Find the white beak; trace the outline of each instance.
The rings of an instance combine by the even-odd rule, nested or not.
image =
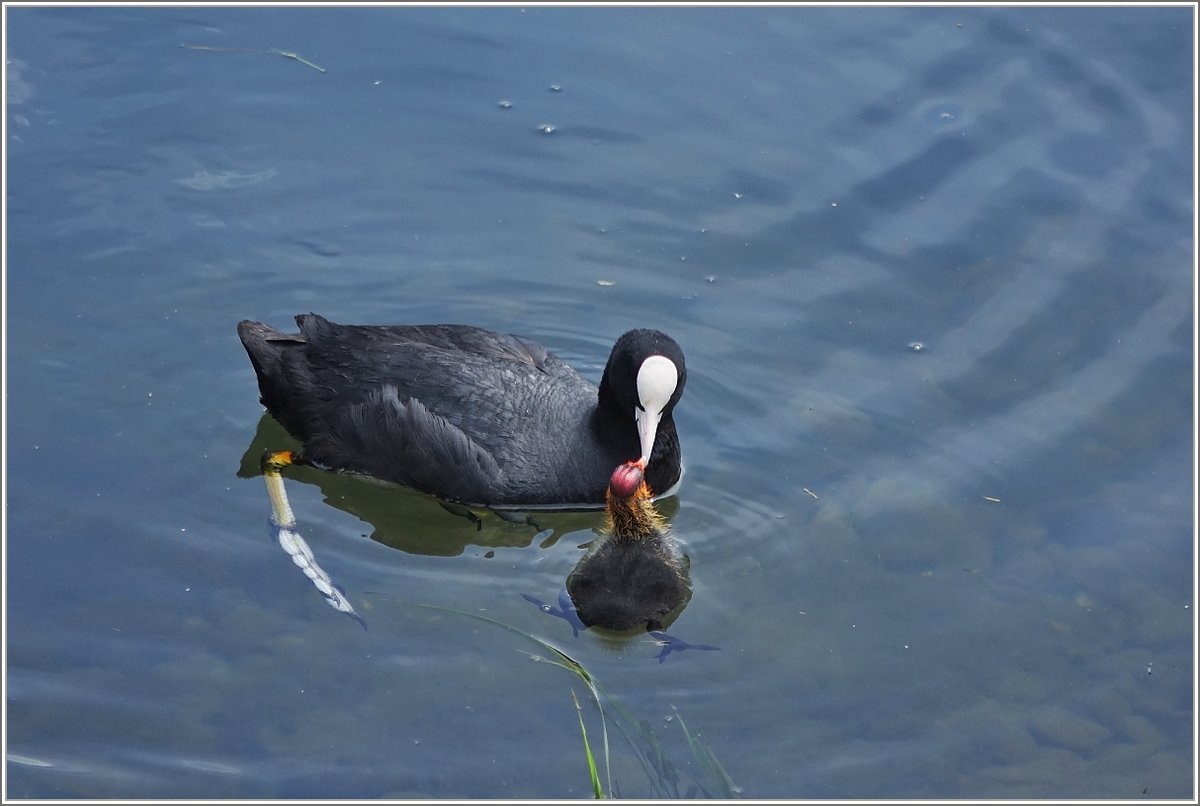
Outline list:
[[[678,370],[670,359],[660,355],[652,355],[643,362],[637,374],[637,388],[641,406],[635,409],[634,414],[639,434],[641,453],[640,459],[643,466],[649,462],[663,410],[674,393],[678,380]]]
[[[641,454],[640,460],[644,467],[648,462],[654,446],[658,424],[661,419],[661,411],[652,413],[642,409],[635,409],[635,416],[640,440]]]

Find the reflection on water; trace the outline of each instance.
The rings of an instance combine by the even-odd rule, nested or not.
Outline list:
[[[296,522],[280,472],[282,468],[293,463],[293,455],[289,450],[264,454],[261,464],[271,504],[271,522],[277,543],[323,596],[327,604],[339,612],[345,613],[366,629],[366,622],[358,615],[345,592],[318,563],[310,546],[298,531]]]
[[[330,506],[354,515],[371,526],[370,537],[379,543],[412,554],[439,556],[458,556],[470,546],[491,548],[531,546],[536,540],[541,548],[549,548],[565,533],[594,528],[601,517],[598,512],[560,510],[519,513],[464,508],[445,504],[434,497],[397,485],[357,475],[294,465],[283,471],[286,478],[317,486]],[[300,443],[288,434],[269,413],[264,412],[259,419],[254,438],[242,454],[237,472],[239,478],[253,478],[261,474],[259,463],[264,452],[289,449],[300,453]],[[669,518],[679,509],[679,499],[671,497],[657,502],[660,513]]]

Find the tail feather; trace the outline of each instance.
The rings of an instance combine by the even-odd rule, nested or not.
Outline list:
[[[286,334],[269,326],[249,320],[243,320],[237,325],[238,334],[256,374],[260,393],[260,400],[275,417],[293,434],[300,436],[293,428],[293,423],[286,422],[280,418],[293,408],[289,404],[294,386],[298,379],[292,377],[292,370],[284,356],[288,350],[306,343],[300,334]]]

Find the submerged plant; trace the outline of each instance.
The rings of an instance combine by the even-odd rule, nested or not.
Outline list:
[[[607,793],[620,798],[620,791],[612,779],[608,730],[608,716],[614,717],[614,723],[625,738],[647,776],[655,796],[676,799],[702,797],[721,799],[734,799],[741,793],[710,749],[689,731],[676,708],[671,706],[704,780],[692,776],[692,782],[681,793],[679,772],[664,752],[661,739],[648,722],[635,716],[598,681],[582,663],[548,641],[491,617],[454,608],[423,603],[403,602],[412,606],[460,615],[493,625],[532,641],[545,651],[545,655],[526,653],[532,660],[551,664],[567,670],[578,677],[588,689],[599,711]],[[582,710],[576,701],[593,790],[598,798],[605,797],[583,722]]]
[[[571,697],[576,709],[581,731],[590,780],[593,788],[593,793],[596,799],[604,799],[605,795],[599,778],[593,754],[587,737],[587,733],[580,705],[573,689],[571,689]]]

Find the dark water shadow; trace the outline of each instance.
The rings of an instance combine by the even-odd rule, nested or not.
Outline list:
[[[355,475],[297,465],[284,470],[285,479],[319,487],[327,504],[360,519],[371,526],[370,539],[392,548],[412,554],[436,556],[458,556],[471,546],[487,548],[527,547],[537,540],[544,549],[554,544],[556,537],[572,531],[593,528],[600,520],[597,512],[560,512],[531,514],[527,522],[514,513],[501,515],[485,510],[471,510],[470,517],[462,516],[460,508],[452,507],[458,515],[453,514],[436,498],[395,484],[385,483]],[[241,457],[237,474],[238,478],[253,478],[261,475],[259,463],[266,450],[292,450],[299,453],[302,445],[265,412],[259,421],[254,438]]]

